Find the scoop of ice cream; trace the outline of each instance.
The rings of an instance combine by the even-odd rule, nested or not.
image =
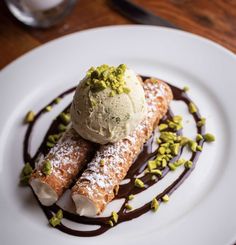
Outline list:
[[[110,67],[106,65],[95,68],[91,68],[88,72],[87,76],[81,81],[76,90],[71,107],[71,117],[73,126],[77,133],[86,139],[100,144],[104,144],[117,141],[124,138],[131,133],[142,120],[145,117],[147,108],[146,104],[144,91],[141,82],[133,71],[124,65],[121,65],[117,67]]]

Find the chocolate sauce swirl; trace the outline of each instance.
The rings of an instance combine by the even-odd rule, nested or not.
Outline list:
[[[131,179],[128,183],[121,185],[115,199],[119,199],[123,198],[126,199],[118,212],[119,218],[117,224],[134,219],[151,210],[151,201],[136,209],[127,212],[125,205],[128,201],[129,195],[134,194],[134,195],[143,191],[155,184],[167,175],[170,170],[168,166],[161,168],[162,176],[157,177],[155,180],[151,178],[153,176],[149,173],[139,178],[145,183],[145,188],[139,188],[135,187],[134,182],[136,177],[143,172],[146,167],[147,167],[148,161],[154,159],[157,154],[158,150],[157,148],[153,153],[152,148],[154,137],[154,134],[145,144],[142,151],[138,156],[129,170],[125,179]],[[76,236],[86,237],[99,235],[112,228],[108,223],[111,217],[86,217],[75,214],[62,209],[61,207],[56,204],[49,207],[43,206],[37,199],[48,220],[61,208],[63,211],[63,218],[75,222],[90,225],[99,225],[98,229],[87,231],[75,230],[70,228],[63,224],[63,220],[60,225],[56,226],[56,228],[66,233]],[[25,135],[24,142],[23,154],[25,162],[29,162],[34,169],[35,165],[35,161],[41,153],[45,155],[51,150],[46,146],[46,142],[49,135],[58,133],[58,125],[62,122],[59,116],[52,122],[42,142],[34,156],[30,155],[31,137],[35,123],[42,117],[45,112],[45,107],[48,106],[53,106],[56,104],[54,98],[49,104],[44,107],[37,113],[33,122],[29,124]],[[191,173],[195,167],[201,151],[197,151],[192,153],[190,160],[194,163],[190,169],[184,168],[184,169],[177,179],[174,180],[163,192],[156,195],[156,198],[160,204],[162,201],[162,197],[167,194],[169,196],[178,188]],[[168,83],[173,93],[174,100],[182,101],[187,106],[193,102],[186,93],[185,91]],[[197,133],[201,134],[205,134],[205,126],[197,126],[197,122],[201,120],[201,116],[198,109],[196,113],[191,114],[193,117],[196,124]],[[163,123],[174,116],[173,112],[169,109],[166,115],[162,119],[160,123]],[[75,91],[75,87],[74,87],[57,96],[57,98],[62,98]],[[170,162],[174,162],[180,158],[183,148],[181,148],[178,155],[173,158]],[[202,148],[205,140],[200,140],[198,143]],[[69,104],[63,111],[67,112],[70,106]],[[178,130],[177,134],[182,136],[182,130]],[[144,81],[148,77],[142,77]]]

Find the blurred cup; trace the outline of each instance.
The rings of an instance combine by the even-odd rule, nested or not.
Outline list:
[[[5,0],[6,4],[13,15],[19,20],[25,24],[31,26],[36,27],[40,27],[44,28],[49,27],[61,21],[65,16],[69,14],[75,4],[77,0]]]

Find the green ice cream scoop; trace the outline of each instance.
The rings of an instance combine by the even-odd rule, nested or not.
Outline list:
[[[134,72],[123,65],[116,67],[112,67],[107,65],[103,65],[96,68],[91,68],[84,79],[79,83],[74,96],[71,108],[71,118],[74,129],[85,139],[101,144],[105,144],[118,141],[124,138],[133,132],[137,126],[144,118],[146,114],[147,108],[144,91],[141,83]]]

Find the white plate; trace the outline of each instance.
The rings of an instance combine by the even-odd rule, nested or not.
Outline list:
[[[1,104],[0,131],[0,229],[1,233],[0,240],[1,244],[64,244],[81,244],[85,245],[94,244],[136,244],[146,243],[163,245],[178,244],[208,244],[223,245],[232,243],[236,235],[236,218],[234,214],[236,205],[236,192],[232,189],[236,186],[235,141],[235,131],[236,119],[233,106],[235,101],[235,76],[236,58],[234,54],[214,43],[198,36],[184,32],[170,29],[146,26],[117,26],[94,29],[66,36],[35,49],[12,63],[0,72],[0,100]],[[30,109],[37,111],[59,93],[77,83],[89,67],[104,63],[113,64],[125,63],[139,73],[156,76],[181,87],[188,85],[191,89],[189,93],[199,106],[203,115],[207,118],[207,130],[215,134],[217,139],[215,143],[207,145],[194,172],[178,190],[173,194],[169,203],[161,206],[158,213],[154,214],[150,212],[132,221],[121,224],[100,236],[90,238],[72,237],[48,226],[46,218],[34,200],[29,188],[20,188],[18,184],[19,174],[22,167],[22,145],[23,137],[26,128],[22,124],[22,120],[26,112]],[[51,117],[49,113],[39,124],[33,139],[33,151],[41,139]],[[56,114],[60,108],[56,108],[52,113]]]

